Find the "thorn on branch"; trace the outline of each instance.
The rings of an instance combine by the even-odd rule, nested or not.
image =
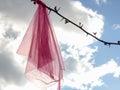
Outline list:
[[[38,3],[34,0],[31,0],[31,2],[33,2],[34,4]]]
[[[57,6],[56,7],[55,5],[54,10],[57,11]]]
[[[118,41],[118,44],[120,44],[120,41]]]
[[[60,9],[60,6],[58,9],[57,6],[55,6],[54,9],[57,14]]]
[[[96,33],[98,32],[93,32],[94,35],[98,34]]]
[[[69,20],[67,19],[65,19],[65,24],[69,23]]]
[[[79,21],[79,25],[82,29],[83,26],[84,25],[80,22]]]
[[[81,22],[79,22],[80,27],[81,26]]]
[[[108,45],[110,48],[111,45],[112,44],[108,42],[104,42],[104,45]]]
[[[105,42],[104,41],[104,45],[107,45],[109,43]]]
[[[36,2],[33,3],[36,4]]]

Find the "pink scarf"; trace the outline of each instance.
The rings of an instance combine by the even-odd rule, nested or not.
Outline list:
[[[58,89],[56,90],[60,90],[60,82],[62,78],[63,80],[63,74],[64,66],[62,57],[61,53],[56,37],[53,29],[50,23],[46,7],[43,5],[46,5],[42,2],[38,0],[38,7],[32,20],[27,30],[26,34],[25,34],[22,42],[21,43],[17,52],[18,53],[22,55],[24,55],[28,57],[28,62],[26,67],[26,71],[25,73],[28,79],[38,84],[43,87],[47,87],[46,88],[52,84],[57,83],[58,83]]]

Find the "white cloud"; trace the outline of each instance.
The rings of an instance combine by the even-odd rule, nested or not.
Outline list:
[[[24,76],[23,65],[24,64],[20,65],[19,62],[18,64],[19,60],[23,60],[19,58],[20,57],[15,58],[16,54],[16,49],[18,44],[16,44],[17,39],[19,35],[18,33],[19,33],[20,28],[16,28],[16,24],[15,26],[16,23],[12,23],[8,18],[4,16],[4,14],[0,15],[0,32],[1,30],[0,39],[0,84],[4,86],[13,84],[20,86],[25,84],[26,82],[26,80]]]
[[[115,30],[120,30],[120,24],[113,24],[112,28]]]
[[[68,71],[72,71],[68,73],[70,74],[67,73],[65,76],[65,85],[69,86],[73,88],[77,88],[78,89],[83,90],[83,88],[87,88],[84,90],[91,90],[95,87],[98,87],[104,85],[104,80],[103,82],[102,77],[104,77],[109,74],[113,74],[113,78],[114,77],[118,78],[120,75],[120,66],[118,66],[116,62],[112,59],[105,64],[102,65],[98,67],[94,67],[94,65],[89,61],[86,62],[85,60],[81,61],[82,60],[76,61],[74,58],[73,61],[76,62],[76,66],[72,67],[75,68],[71,70],[71,68],[70,69],[68,68],[71,67],[71,61],[70,63],[70,61],[66,62],[70,65],[65,69],[68,69]],[[90,60],[90,59],[91,58],[87,59]]]
[[[96,2],[96,4],[101,5],[99,4],[106,3],[107,3],[108,0],[95,0]]]
[[[31,83],[27,83],[27,84],[23,86],[19,86],[19,87],[14,85],[10,85],[4,88],[3,90],[45,90],[42,88],[36,87],[35,85]]]
[[[69,45],[68,52],[72,53],[69,55],[71,56],[67,56],[65,52],[65,56],[69,57],[70,58],[63,57],[67,59],[65,60],[66,70],[65,74],[68,75],[69,73],[73,73],[68,69],[70,68],[69,65],[71,65],[71,70],[74,72],[76,72],[77,65],[78,65],[76,60],[82,59],[82,60],[80,61],[85,62],[83,66],[85,67],[80,69],[82,70],[83,68],[83,71],[88,70],[92,68],[91,62],[88,60],[92,58],[92,52],[93,54],[96,50],[97,49],[92,49],[87,46],[91,44],[96,41],[92,38],[88,37],[86,37],[86,34],[81,31],[77,28],[76,27],[69,24],[68,25],[64,25],[63,22],[59,22],[59,20],[60,18],[56,15],[51,14],[51,17],[55,27],[57,36],[60,42],[65,44]],[[22,1],[15,1],[15,6],[11,6],[12,3],[6,0],[7,4],[7,7],[11,7],[9,8],[13,11],[7,10],[8,9],[2,5],[1,6],[1,12],[5,18],[2,17],[3,22],[2,20],[1,24],[4,24],[0,27],[2,28],[2,32],[1,37],[5,40],[0,40],[2,41],[1,44],[2,45],[5,43],[5,48],[7,44],[7,48],[8,46],[6,53],[4,52],[2,52],[2,54],[6,54],[9,50],[12,54],[14,54],[11,58],[12,60],[16,60],[10,63],[16,63],[18,55],[15,54],[18,44],[21,40],[20,39],[22,35],[23,37],[23,31],[25,34],[25,28],[22,28],[27,26],[25,25],[29,23],[27,22],[24,23],[27,23],[23,26],[22,26],[23,24],[18,22],[24,22],[25,18],[27,15],[22,19],[23,15],[25,15],[22,10],[19,10],[17,8],[18,3],[22,4]],[[76,1],[64,0],[66,1],[57,1],[51,0],[51,2],[46,1],[46,3],[49,3],[49,5],[54,6],[55,6],[55,4],[61,7],[62,7],[60,11],[62,14],[74,21],[76,22],[74,23],[79,23],[80,21],[84,24],[84,28],[90,32],[91,33],[97,30],[98,34],[98,37],[100,37],[99,32],[101,35],[103,24],[104,26],[102,15],[98,15],[97,12],[95,12],[90,9],[84,7],[80,2]],[[101,22],[103,23],[99,25],[100,28],[90,28],[93,22],[94,25],[96,21]],[[16,31],[18,31],[21,33],[18,37],[18,34],[16,34]],[[26,7],[24,4],[27,2],[25,2],[24,3],[21,9]],[[10,24],[9,23],[13,25],[12,28],[8,25]],[[16,68],[15,66],[11,64],[11,67]],[[12,69],[15,74],[16,69]],[[11,81],[14,80],[14,79],[10,77]],[[79,7],[75,7],[75,4],[79,5],[77,6]],[[10,38],[14,38],[16,40],[14,40]],[[79,51],[76,51],[77,47]],[[18,70],[18,73],[22,72]],[[30,8],[31,12],[28,13],[34,12],[32,12],[31,8]],[[81,56],[78,55],[80,52]],[[91,21],[92,21],[92,23],[88,23]],[[83,48],[84,49],[79,49],[79,48]],[[11,71],[11,68],[8,69]],[[6,8],[6,9],[2,9],[2,8]],[[11,30],[11,28],[12,29],[12,33]],[[12,35],[12,36],[9,35],[13,34]],[[17,83],[16,80],[15,83]],[[21,20],[18,19],[20,18]],[[80,58],[83,57],[85,58]],[[71,63],[73,64],[68,64]],[[22,70],[24,69],[19,69]],[[4,1],[3,3],[5,3]],[[80,4],[80,8],[79,6]],[[19,11],[19,13],[17,12]],[[15,33],[14,31],[15,29]],[[87,43],[86,41],[87,39]],[[4,42],[6,41],[6,43]],[[8,53],[7,55],[9,55]],[[8,58],[10,57],[6,57]],[[9,59],[5,59],[7,60]],[[6,79],[5,77],[4,79]],[[14,16],[15,15],[17,16]],[[5,30],[6,29],[8,30]],[[90,29],[92,30],[89,30]],[[3,31],[4,30],[6,31]],[[17,41],[18,40],[20,41]],[[73,68],[74,67],[76,68]],[[3,70],[4,72],[4,69]]]
[[[1,0],[0,3],[1,1],[0,6],[0,13],[4,13],[5,16],[13,19],[14,20],[19,20],[19,22],[25,20],[23,21],[28,21],[31,17],[33,14],[31,13],[34,13],[35,6],[31,3],[30,4],[30,0],[12,0],[12,2],[11,2],[8,0]],[[28,13],[25,13],[26,12]]]
[[[77,24],[80,22],[83,24],[83,28],[87,31],[93,34],[93,32],[97,32],[96,36],[99,38],[101,37],[103,31],[104,21],[103,23],[104,19],[103,16],[99,14],[97,14],[96,10],[95,12],[88,8],[86,8],[78,1],[71,1],[73,0],[70,1],[66,3],[64,3],[64,6],[62,6],[64,12],[63,13],[61,8],[60,12],[64,15],[73,21]],[[54,20],[55,20],[55,29],[57,36],[60,42],[65,43],[69,45],[74,45],[80,48],[81,47],[89,45],[96,41],[96,40],[92,38],[89,36],[88,36],[82,31],[78,28],[74,26],[69,23],[66,25],[64,25],[64,22],[59,22],[59,19],[57,22],[55,18],[55,17],[51,19]],[[60,3],[59,1],[60,5],[62,5],[61,2]]]
[[[69,23],[65,25],[64,22],[65,21],[59,22],[61,18],[56,15],[52,13],[50,15],[56,34],[57,37],[60,42],[63,56],[65,64],[65,68],[64,79],[63,85],[66,85],[70,87],[73,87],[84,90],[92,90],[92,88],[98,86],[102,86],[104,83],[101,78],[108,74],[113,74],[114,77],[119,77],[120,75],[120,68],[114,60],[111,60],[104,64],[98,67],[94,67],[95,62],[94,57],[94,53],[97,52],[97,47],[91,48],[90,45],[97,41],[89,36],[85,36],[87,35],[79,29]],[[6,60],[7,64],[8,59],[12,60],[9,70],[13,72],[18,78],[16,81],[12,76],[12,79],[9,75],[9,79],[14,82],[13,86],[9,86],[3,89],[8,90],[11,88],[16,90],[26,90],[31,88],[32,89],[37,90],[39,89],[35,88],[27,83],[27,85],[19,87],[14,85],[18,83],[17,81],[22,80],[23,84],[25,82],[22,75],[25,68],[25,64],[23,60],[24,59],[17,60],[21,57],[17,55],[16,56],[16,51],[29,23],[30,19],[29,18],[34,14],[34,10],[35,8],[32,3],[29,5],[27,1],[23,0],[13,0],[14,4],[12,7],[12,4],[10,0],[4,0],[3,3],[7,2],[7,6],[0,5],[0,10],[2,14],[0,18],[1,18],[0,26],[0,30],[2,30],[0,36],[0,43],[1,49],[3,45],[6,52],[0,51],[0,55],[1,53],[7,57],[2,58],[4,59],[7,58]],[[83,28],[85,28],[89,33],[97,32],[97,37],[100,38],[102,34],[103,30],[104,22],[104,17],[96,12],[88,8],[84,7],[80,1],[74,0],[55,0],[47,1],[49,0],[44,0],[50,7],[54,7],[56,5],[61,7],[60,12],[61,13],[68,18],[78,24],[80,22],[84,24]],[[20,65],[23,65],[23,67],[18,67],[13,64],[18,64],[18,61]],[[9,23],[13,25],[11,29],[12,29],[12,31],[8,31],[10,30]],[[18,9],[18,7],[19,3],[22,7]],[[24,7],[26,12],[27,10],[28,12],[29,13],[24,13]],[[7,10],[7,7],[10,7],[10,10]],[[5,71],[5,68],[2,69],[1,71]],[[106,3],[106,0],[101,1]],[[7,75],[4,79],[7,80]],[[3,77],[3,72],[1,75],[3,79]],[[96,2],[100,3],[100,1],[99,0]],[[20,32],[17,35],[16,32]],[[9,72],[7,74],[11,75]],[[13,54],[13,56],[10,55]],[[6,63],[3,64],[6,65]],[[22,2],[25,1],[24,3]],[[9,11],[12,10],[11,12]],[[5,18],[2,17],[4,16]]]

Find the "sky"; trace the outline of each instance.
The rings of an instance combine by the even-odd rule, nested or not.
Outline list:
[[[59,21],[62,19],[51,11],[50,15],[51,22],[55,31],[59,44],[64,62],[65,68],[64,75],[62,85],[62,90],[119,90],[120,86],[120,58],[119,54],[120,50],[120,45],[115,45],[107,46],[88,35],[88,36],[83,32],[79,29],[73,25],[69,23],[64,25],[64,21]],[[44,90],[37,86],[26,79],[25,74],[25,70],[26,66],[27,58],[17,54],[16,52],[28,27],[38,5],[34,5],[28,0],[0,0],[0,90]],[[43,0],[44,3],[52,8],[55,6],[61,7],[59,13],[68,18],[77,24],[80,22],[83,24],[83,28],[90,33],[97,32],[96,37],[97,37],[103,40],[113,42],[117,42],[120,38],[120,20],[119,18],[120,14],[119,10],[120,6],[120,0]],[[56,90],[56,86],[52,86],[47,90]]]

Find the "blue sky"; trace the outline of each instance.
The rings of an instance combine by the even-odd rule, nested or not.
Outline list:
[[[115,1],[111,0],[106,0],[106,3],[102,3],[102,1],[99,5],[97,4],[96,4],[95,0],[80,0],[83,4],[84,5],[87,7],[88,7],[94,10],[103,15],[105,20],[104,25],[104,33],[102,35],[101,39],[105,40],[106,41],[117,42],[120,38],[120,34],[119,36],[120,30],[120,28],[117,28],[117,29],[113,26],[118,25],[118,27],[120,22],[119,17],[120,13],[117,11],[119,7],[119,1],[113,0]],[[110,48],[101,44],[102,43],[98,42],[94,44],[99,45],[99,53],[96,53],[96,62],[98,62],[97,65],[101,65],[100,64],[105,62],[107,59],[119,57],[119,51],[120,47],[118,46],[112,46],[111,44]],[[105,59],[103,60],[99,60],[101,59],[100,57],[102,56],[102,59]],[[120,64],[119,60],[116,61]]]
[[[104,33],[102,35],[101,39],[108,41],[115,42],[117,42],[120,38],[119,34],[120,32],[120,28],[116,29],[114,27],[115,25],[119,25],[120,21],[119,22],[119,17],[120,13],[117,11],[119,7],[119,1],[113,0],[115,1],[111,0],[107,0],[106,3],[102,3],[98,4],[100,5],[96,4],[95,0],[80,0],[83,4],[84,5],[87,7],[88,7],[94,10],[95,11],[96,11],[104,16],[105,21],[104,24]],[[106,56],[108,59],[114,57],[114,59],[117,55],[119,58],[119,51],[120,47],[118,46],[110,46],[110,48],[103,45],[99,42],[98,42],[94,44],[99,45],[99,53],[95,54],[98,56],[95,58],[99,59],[103,53],[103,55],[108,55]],[[105,61],[103,60],[99,62],[101,62],[101,63]],[[103,59],[104,57],[106,61],[106,59],[104,56]],[[95,60],[98,61],[100,60]],[[118,61],[119,63],[119,60]]]
[[[119,25],[120,21],[119,17],[120,15],[119,11],[118,10],[119,6],[120,8],[119,2],[120,4],[120,1],[114,0],[115,1],[111,0],[106,0],[106,3],[102,3],[98,4],[100,5],[96,4],[95,0],[80,0],[85,6],[90,8],[94,10],[103,15],[104,15],[105,20],[104,27],[104,32],[101,38],[102,39],[107,41],[111,41],[116,42],[120,39],[120,34],[119,36],[120,30],[120,28],[115,29],[114,27],[115,25]],[[99,52],[95,53],[95,55],[96,65],[94,66],[98,66],[106,62],[111,58],[116,58],[116,62],[117,62],[119,66],[120,64],[119,57],[120,47],[118,46],[110,46],[110,48],[101,44],[102,43],[98,42],[95,44],[98,45],[99,49]],[[119,90],[120,86],[119,87],[120,79],[120,78],[112,78],[112,75],[106,75],[103,79],[107,85],[108,86],[105,86],[93,89],[94,90]]]
[[[62,90],[119,90],[120,86],[120,56],[119,54],[120,50],[120,46],[111,45],[110,47],[106,46],[102,43],[87,35],[83,32],[74,26],[69,23],[64,25],[64,20],[60,22],[61,18],[52,12],[50,15],[51,21],[56,34],[64,61],[65,68],[63,80],[62,85]],[[25,33],[32,18],[37,7],[37,5],[33,5],[29,0],[11,0],[0,0],[0,57],[0,89],[3,90],[44,90],[32,83],[26,79],[24,73],[26,66],[27,58],[16,54],[16,52],[20,44]],[[97,37],[106,41],[117,42],[120,38],[120,20],[119,18],[120,14],[119,10],[120,6],[120,0],[43,0],[46,4],[52,8],[57,5],[61,7],[60,13],[76,23],[76,24],[80,22],[83,24],[83,28],[90,33],[97,32],[96,37]],[[53,86],[47,90],[56,90],[56,86]]]

